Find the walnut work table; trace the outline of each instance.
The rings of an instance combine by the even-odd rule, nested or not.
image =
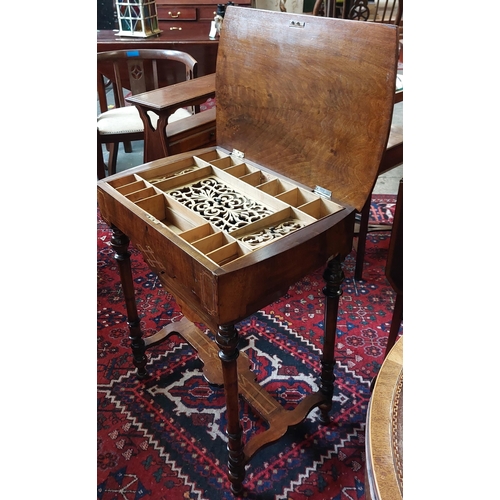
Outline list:
[[[342,262],[352,248],[355,210],[360,210],[372,189],[389,134],[392,115],[397,58],[398,27],[229,6],[220,39],[215,84],[217,95],[217,145],[159,159],[98,181],[98,202],[103,219],[113,228],[112,245],[116,253],[127,310],[132,352],[139,378],[147,377],[145,350],[177,332],[198,351],[208,382],[224,385],[227,424],[228,476],[233,494],[242,495],[246,465],[262,446],[276,441],[292,426],[304,420],[313,408],[319,407],[322,423],[329,424],[334,388],[334,353],[338,307],[343,277]],[[239,351],[237,323],[284,295],[291,285],[324,264],[324,337],[319,389],[305,397],[293,411],[283,409],[256,381],[248,359]],[[135,298],[128,246],[130,239],[181,307],[184,318],[143,339]],[[239,413],[240,394],[270,426],[244,443]],[[215,342],[194,324],[202,323],[215,335]],[[196,79],[184,84],[188,89]]]

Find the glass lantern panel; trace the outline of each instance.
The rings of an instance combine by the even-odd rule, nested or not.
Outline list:
[[[131,29],[130,20],[125,18],[121,18],[120,21],[121,30],[124,31],[130,31]]]
[[[141,12],[139,7],[135,6],[131,6],[131,13],[132,17],[136,18],[140,18],[141,16]]]

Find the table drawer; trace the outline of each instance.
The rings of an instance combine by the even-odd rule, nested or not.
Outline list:
[[[211,26],[209,21],[185,22],[173,20],[171,21],[159,21],[159,27],[162,31],[162,38],[165,40],[176,40],[185,42],[192,40],[198,40],[202,39],[208,42],[210,41],[209,36]],[[177,50],[184,50],[180,48]]]
[[[203,20],[213,20],[216,12],[217,11],[217,7],[214,3],[214,5],[204,6],[199,6],[198,9],[198,19]]]
[[[174,6],[161,5],[157,5],[157,13],[159,21],[197,21],[197,11],[196,7],[187,7],[172,5]]]

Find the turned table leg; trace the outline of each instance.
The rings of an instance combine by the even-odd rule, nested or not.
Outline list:
[[[335,378],[334,374],[335,356],[335,348],[337,321],[339,301],[342,294],[341,286],[344,279],[340,256],[337,256],[330,260],[323,274],[323,278],[326,284],[323,290],[326,299],[325,306],[324,329],[324,341],[322,358],[321,363],[322,367],[321,376],[321,392],[327,397],[327,401],[323,404],[319,406],[321,412],[320,421],[324,424],[330,423],[329,413],[332,408]]]
[[[133,362],[137,369],[137,374],[138,378],[144,378],[147,374],[145,367],[147,360],[145,353],[145,345],[140,327],[140,322],[137,310],[133,280],[130,261],[130,254],[128,247],[130,242],[129,238],[118,229],[112,226],[113,234],[111,241],[111,245],[115,252],[115,258],[118,264],[122,288],[125,300],[127,312],[127,323],[129,327],[129,335],[133,356]]]
[[[236,495],[240,494],[243,488],[242,484],[245,477],[245,458],[243,450],[242,431],[239,415],[239,407],[238,384],[237,362],[239,351],[237,346],[238,342],[238,333],[233,324],[227,325],[219,326],[216,341],[219,348],[219,357],[221,361],[224,385],[225,398],[226,402],[227,427],[226,434],[228,438],[228,443],[227,448],[229,453],[228,466],[228,474],[231,485],[231,491]]]

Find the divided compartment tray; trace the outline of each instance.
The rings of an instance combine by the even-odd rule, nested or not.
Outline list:
[[[145,212],[145,216],[164,230],[173,232],[206,257],[220,267],[261,247],[343,209],[343,207],[291,182],[275,176],[241,157],[215,149],[209,152],[128,175],[109,181],[109,185]]]

